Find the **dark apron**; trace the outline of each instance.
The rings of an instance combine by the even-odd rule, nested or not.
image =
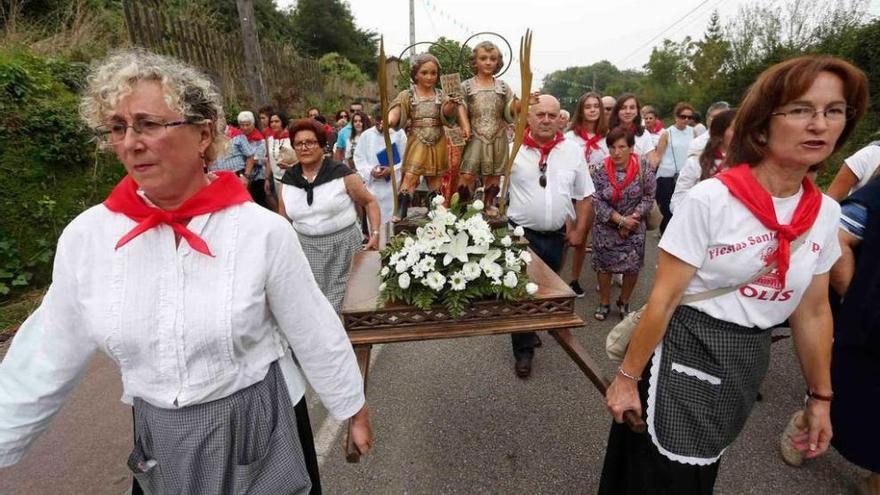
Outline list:
[[[662,454],[671,460],[688,464],[707,465],[715,462],[741,431],[751,411],[768,367],[771,336],[770,330],[745,327],[717,319],[688,306],[679,306],[672,317],[665,335],[652,358],[648,394],[647,423],[652,440]]]

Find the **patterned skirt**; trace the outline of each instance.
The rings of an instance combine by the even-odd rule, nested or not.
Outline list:
[[[134,400],[135,446],[127,462],[139,488],[145,494],[211,493],[286,494],[307,494],[312,486],[300,436],[301,430],[279,366],[274,362],[263,380],[222,399],[178,409],[165,409],[154,406],[138,398]],[[311,446],[310,458],[315,456]]]
[[[317,284],[336,312],[340,313],[349,274],[350,264],[354,253],[361,249],[363,245],[363,236],[359,226],[356,222],[347,227],[343,228],[336,232],[318,236],[310,236],[298,233],[299,240],[308,261]]]

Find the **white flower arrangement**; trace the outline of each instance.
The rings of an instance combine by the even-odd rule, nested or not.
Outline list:
[[[425,310],[438,303],[443,303],[453,317],[461,316],[472,301],[489,298],[516,300],[527,298],[537,292],[537,285],[528,281],[526,268],[531,259],[529,252],[515,242],[513,237],[521,237],[522,233],[512,232],[506,227],[494,231],[481,214],[484,204],[476,202],[466,207],[459,204],[455,195],[449,208],[444,208],[442,198],[433,200],[428,222],[418,227],[415,234],[402,233],[392,239],[381,253],[382,267],[380,271],[380,302],[398,300]]]

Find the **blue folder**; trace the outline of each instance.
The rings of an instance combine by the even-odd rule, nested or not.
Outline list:
[[[389,165],[387,150],[384,146],[381,151],[377,153],[377,157],[379,162],[379,165],[383,167],[388,167]],[[392,143],[392,153],[393,161],[395,164],[401,161],[400,154],[398,148],[397,143]]]

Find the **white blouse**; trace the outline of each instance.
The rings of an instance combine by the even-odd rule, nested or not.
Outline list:
[[[318,236],[334,233],[350,226],[357,221],[357,216],[353,202],[347,191],[344,178],[337,178],[313,188],[313,201],[310,206],[307,202],[307,194],[306,190],[287,184],[282,184],[281,192],[287,217],[291,219],[293,226],[297,232],[308,236]]]
[[[342,420],[355,414],[364,404],[363,383],[350,343],[336,313],[320,291],[294,232],[282,217],[250,202],[193,218],[187,227],[206,241],[214,257],[195,252],[184,239],[176,247],[174,231],[163,224],[142,234],[117,250],[115,243],[135,226],[135,222],[98,204],[81,214],[68,225],[58,242],[52,283],[40,307],[23,323],[0,367],[0,468],[17,462],[63,404],[96,349],[100,349],[120,366],[124,403],[137,396],[158,407],[172,409],[221,399],[262,380],[270,367],[291,347],[300,368],[289,358],[280,360],[293,404],[301,400],[305,387],[302,372],[333,416]]]

